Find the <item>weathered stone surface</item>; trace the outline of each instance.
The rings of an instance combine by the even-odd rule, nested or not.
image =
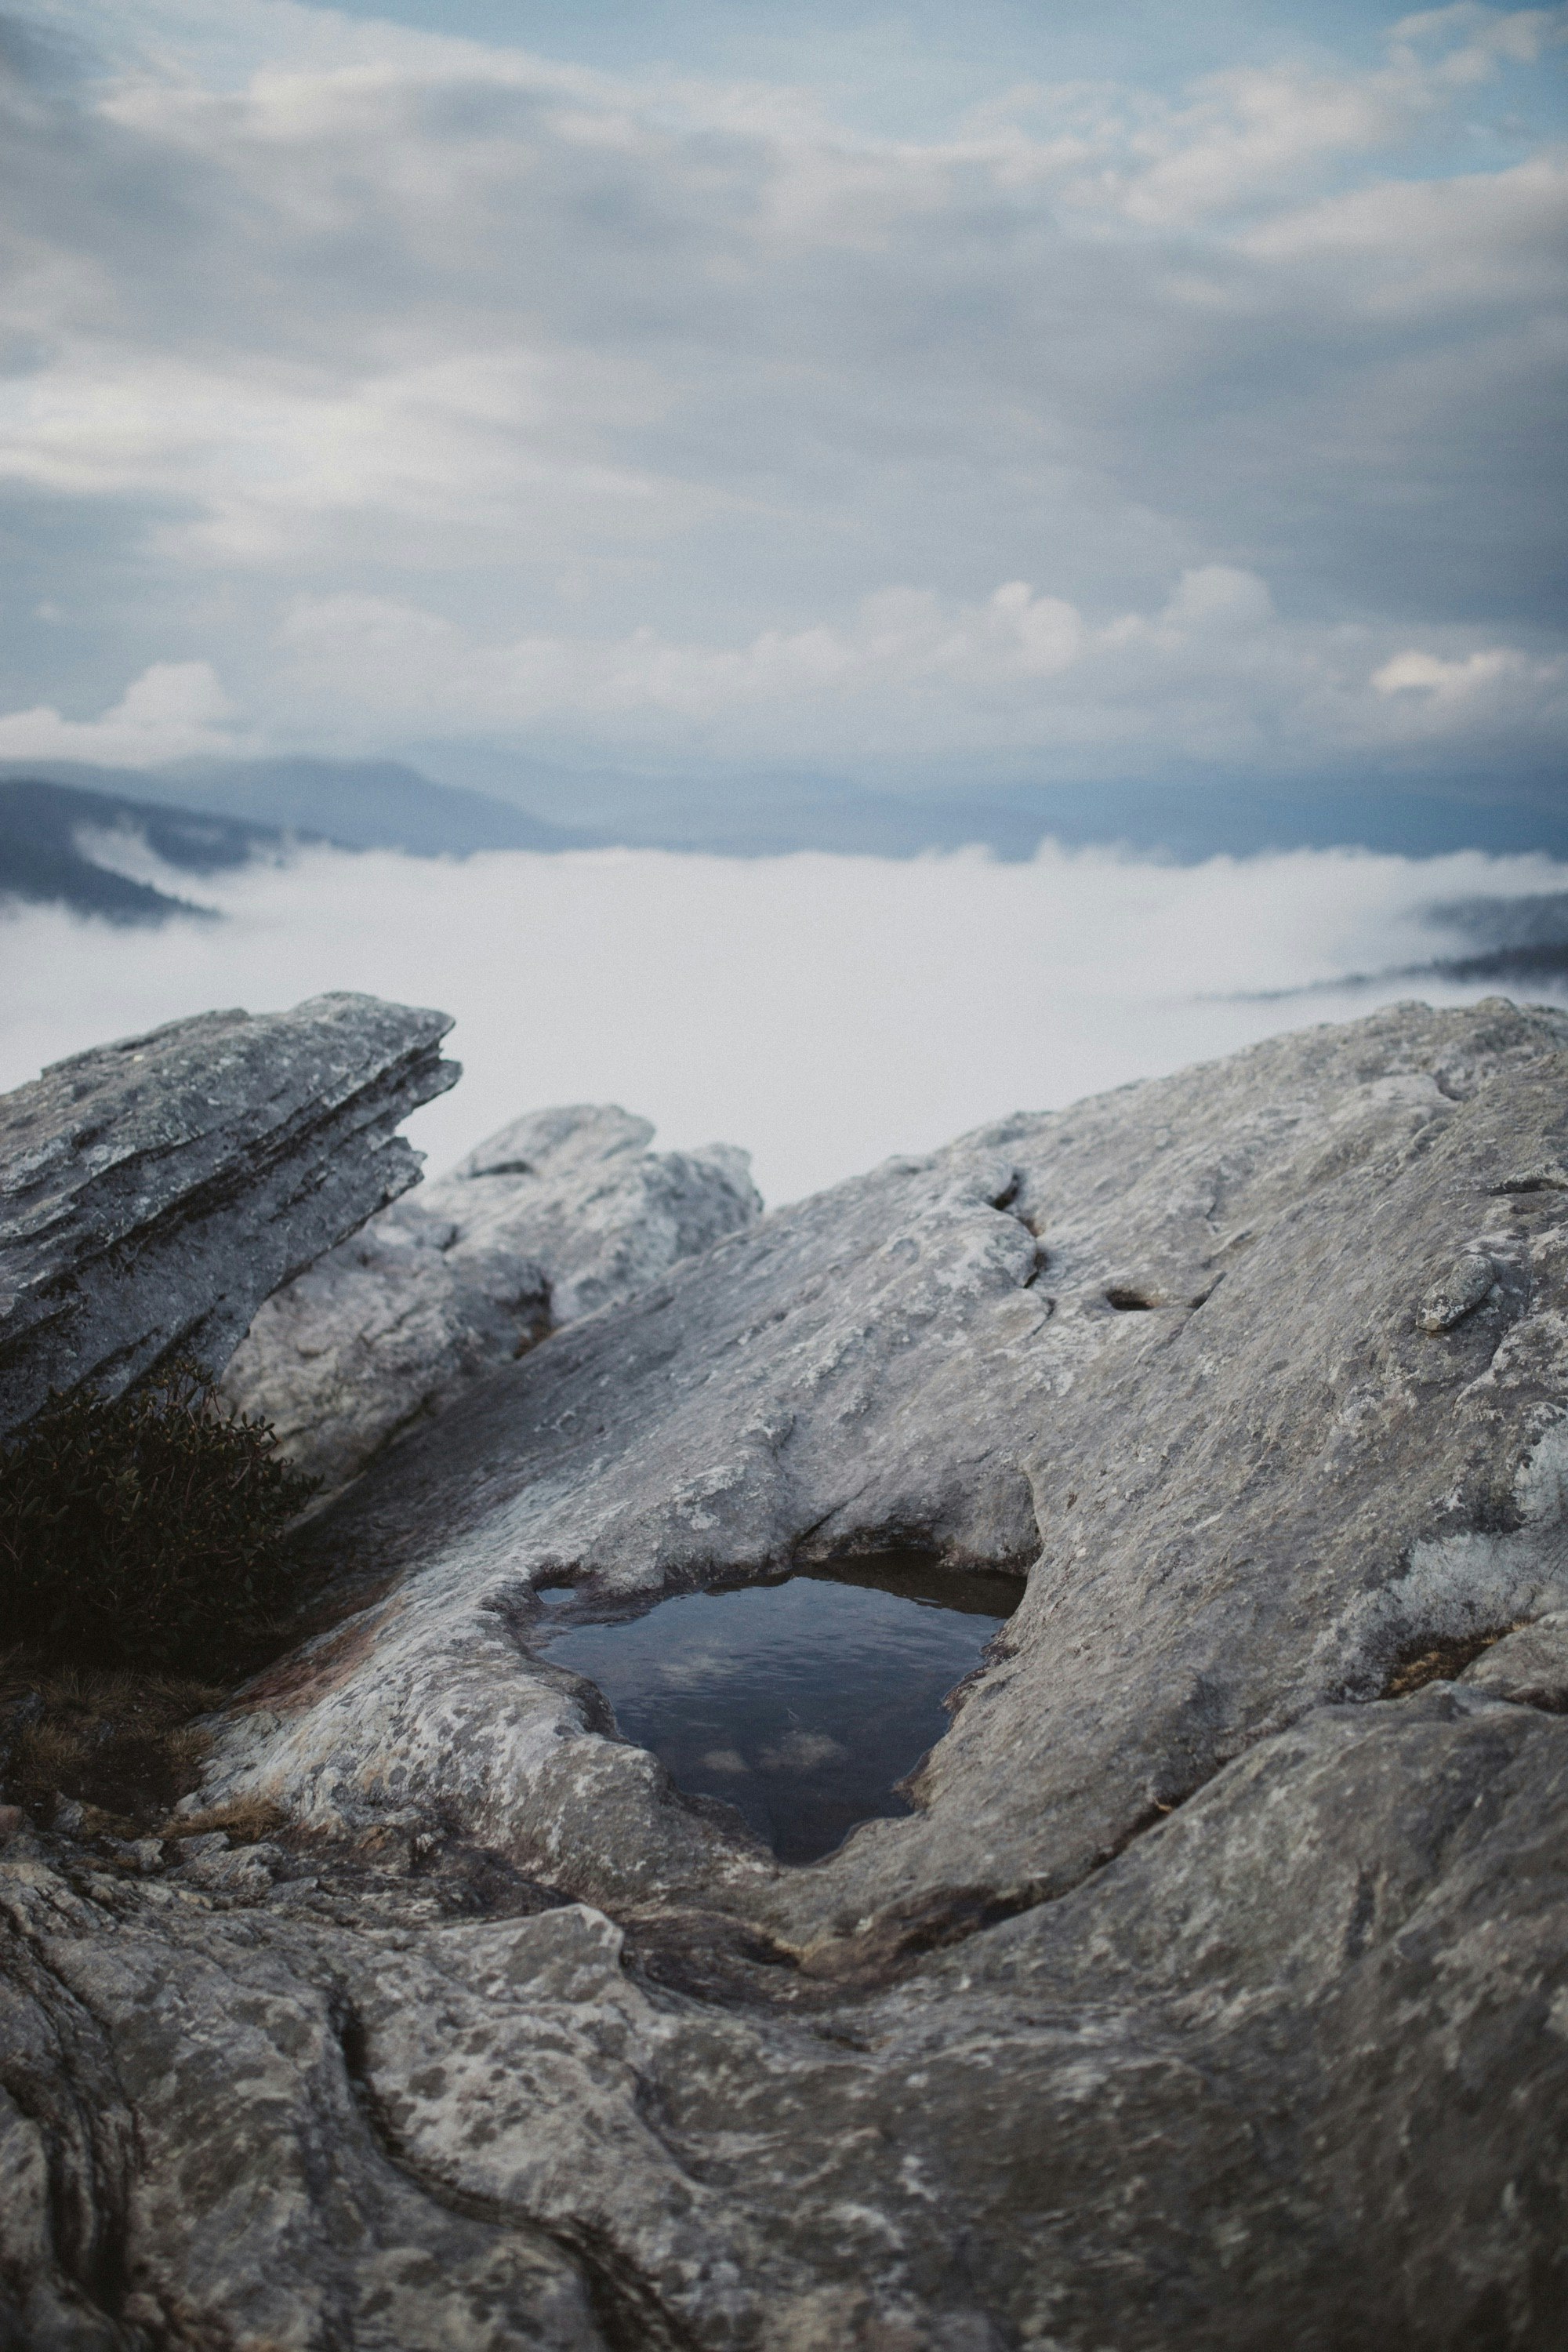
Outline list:
[[[1453,1265],[1428,1291],[1423,1301],[1418,1321],[1419,1328],[1431,1334],[1451,1330],[1489,1297],[1499,1279],[1499,1269],[1489,1254],[1473,1247],[1461,1254]]]
[[[229,1366],[223,1391],[237,1408],[271,1422],[290,1460],[335,1486],[354,1475],[390,1437],[446,1408],[479,1374],[515,1359],[549,1330],[648,1286],[675,1264],[751,1222],[761,1211],[744,1152],[719,1144],[690,1153],[652,1153],[652,1125],[615,1107],[574,1106],[531,1114],[509,1125],[413,1200],[396,1203],[267,1303]]]
[[[1568,1601],[1561,1489],[1568,1433],[1568,1228],[1558,1192],[1496,1193],[1509,1171],[1560,1157],[1568,1108],[1568,1016],[1491,1002],[1462,1013],[1402,1007],[1046,1116],[1009,1120],[921,1161],[899,1162],[740,1232],[617,1311],[570,1328],[469,1392],[432,1433],[400,1448],[324,1522],[322,1540],[405,1572],[384,1600],[260,1686],[226,1728],[208,1796],[272,1796],[309,1822],[361,1823],[382,1803],[437,1804],[598,1903],[724,1893],[824,1967],[854,1966],[857,1943],[921,1935],[953,1904],[1020,1905],[1062,1890],[1255,1740],[1317,1705],[1373,1696],[1413,1645],[1509,1626]],[[528,1654],[536,1584],[567,1577],[595,1595],[656,1594],[896,1541],[928,1545],[957,1564],[1033,1563],[1026,1599],[921,1777],[919,1818],[871,1823],[811,1871],[781,1872],[676,1798],[648,1755],[605,1736],[578,1683]],[[1446,1333],[1419,1326],[1430,1286],[1472,1244],[1494,1268],[1487,1299]]]
[[[762,1952],[731,1958],[719,1999],[676,1981],[646,1918],[624,1927],[583,1904],[519,1918],[439,1918],[405,1877],[344,1913],[312,1874],[233,1898],[91,1868],[46,1841],[0,1864],[5,1939],[0,2273],[27,2346],[220,2341],[234,2347],[715,2347],[715,2352],[995,2352],[1016,2346],[1189,2352],[1467,2352],[1478,2343],[1555,2352],[1564,2291],[1568,2008],[1562,1821],[1568,1800],[1568,1721],[1443,1685],[1402,1701],[1321,1708],[1254,1748],[1068,1895],[970,1937],[889,1985],[829,1992]]]
[[[218,1371],[268,1295],[418,1180],[419,1158],[393,1131],[414,1108],[455,1081],[458,1068],[437,1056],[448,1017],[338,992],[277,1014],[209,1013],[68,1058],[0,1101],[0,1434],[23,1423],[52,1388],[90,1383],[112,1394],[175,1352]]]
[[[1563,1160],[1568,1138],[1568,1016],[1492,1003],[1455,1013],[1407,1006],[1040,1118],[1016,1118],[765,1220],[493,1374],[381,1462],[318,1524],[322,1560],[367,1559],[393,1589],[257,1684],[227,1717],[201,1799],[277,1798],[296,1826],[161,1864],[23,1832],[0,1851],[10,2010],[0,2028],[0,2273],[23,2343],[677,2347],[691,2352],[1557,2352],[1568,2279],[1568,1717],[1557,1711],[1568,1595],[1568,1201],[1506,1180]],[[679,1795],[584,1685],[529,1651],[542,1580],[646,1597],[898,1539],[966,1563],[1029,1566],[1027,1596],[921,1775],[918,1816],[866,1825],[822,1864],[786,1871]],[[1424,1328],[1423,1301],[1473,1251],[1494,1268],[1486,1295],[1448,1328]],[[1382,1696],[1409,1660],[1483,1653],[1408,1696]]]
[[[1495,1697],[1568,1714],[1568,1612],[1552,1612],[1510,1633],[1487,1648],[1458,1678],[1461,1685]]]

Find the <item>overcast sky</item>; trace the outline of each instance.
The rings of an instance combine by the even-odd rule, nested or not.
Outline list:
[[[1,755],[147,762],[226,749],[387,752],[468,740],[589,761],[805,764],[889,780],[1539,770],[1561,751],[1568,703],[1562,576],[1568,9],[1193,1],[857,0],[401,0],[335,9],[268,0],[44,0],[4,23]]]

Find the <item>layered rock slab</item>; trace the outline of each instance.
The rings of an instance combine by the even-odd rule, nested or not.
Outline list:
[[[761,1211],[745,1152],[720,1143],[691,1152],[651,1152],[653,1125],[614,1106],[569,1106],[525,1115],[489,1138],[447,1174],[384,1212],[267,1302],[226,1370],[222,1390],[233,1406],[270,1422],[288,1458],[331,1486],[341,1486],[401,1431],[439,1413],[481,1373],[513,1360],[551,1330],[647,1286],[676,1264],[752,1222]]]
[[[253,1016],[240,1010],[205,1014],[68,1058],[0,1101],[0,1435],[26,1423],[52,1390],[88,1385],[114,1394],[171,1356],[187,1356],[211,1375],[222,1370],[266,1297],[418,1181],[420,1159],[395,1131],[410,1112],[456,1081],[459,1068],[438,1055],[450,1017],[343,992],[312,999],[287,1013]]]

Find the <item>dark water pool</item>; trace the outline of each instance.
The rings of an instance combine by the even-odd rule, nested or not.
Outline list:
[[[942,1698],[971,1669],[1023,1595],[1022,1578],[944,1571],[919,1554],[888,1554],[837,1568],[809,1570],[731,1591],[672,1598],[621,1622],[584,1622],[569,1591],[541,1596],[562,1623],[535,1636],[552,1661],[590,1678],[607,1696],[624,1735],[659,1756],[684,1791],[721,1798],[735,1806],[784,1862],[807,1863],[830,1852],[858,1822],[910,1811],[894,1786],[948,1728]]]

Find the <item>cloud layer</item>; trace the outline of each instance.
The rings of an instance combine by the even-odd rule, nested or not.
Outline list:
[[[0,478],[18,590],[0,750],[148,761],[229,740],[366,750],[462,735],[744,759],[1003,761],[1064,776],[1209,762],[1266,770],[1370,757],[1436,766],[1548,757],[1568,717],[1551,477],[1560,436],[1568,152],[1548,131],[1566,12],[1459,5],[1405,19],[1369,64],[1307,47],[1165,89],[1047,79],[998,90],[935,134],[872,136],[800,85],[601,69],[271,0],[154,5],[143,16],[56,0],[53,44],[13,41],[1,167],[9,278],[0,398]]]
[[[657,1119],[667,1147],[730,1139],[754,1150],[759,1183],[774,1203],[840,1179],[898,1151],[924,1150],[1016,1108],[1039,1108],[1233,1049],[1285,1027],[1355,1016],[1414,989],[1410,979],[1279,1002],[1237,1001],[1235,992],[1279,990],[1415,962],[1463,944],[1422,922],[1431,902],[1568,890],[1568,867],[1542,857],[1489,858],[1474,852],[1427,860],[1314,851],[1177,867],[1047,846],[1032,864],[1000,865],[975,852],[904,861],[811,855],[745,861],[647,851],[488,854],[460,862],[322,851],[205,880],[198,894],[225,908],[228,920],[131,933],[42,908],[0,915],[0,952],[12,976],[0,1002],[0,1089],[22,1083],[46,1060],[222,1003],[265,1010],[329,988],[354,988],[452,1011],[465,1080],[416,1117],[409,1131],[439,1169],[522,1110],[561,1101],[617,1100]],[[1463,1002],[1496,987],[1420,986],[1430,1002]],[[158,881],[158,866],[124,859],[127,869]],[[189,894],[191,877],[163,875],[166,887]]]

